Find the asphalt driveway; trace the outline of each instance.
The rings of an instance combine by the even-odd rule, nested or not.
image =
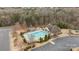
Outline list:
[[[0,28],[0,51],[9,51],[10,49],[10,45],[9,38],[9,34],[10,28]]]

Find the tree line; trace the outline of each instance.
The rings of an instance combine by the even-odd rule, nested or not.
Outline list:
[[[79,15],[78,17],[79,13],[79,8],[73,8],[69,7],[71,8],[65,7],[34,7],[36,8],[30,7],[25,7],[20,9],[23,9],[21,11],[17,11],[17,8],[15,13],[15,11],[11,13],[12,12],[8,13],[10,12],[7,13],[7,11],[2,13],[1,15],[0,13],[0,27],[7,26],[11,26],[15,24],[16,22],[20,22],[21,23],[26,22],[26,23],[28,27],[31,26],[39,26],[46,25],[50,23],[53,25],[56,25],[60,27],[61,28],[66,28],[79,29],[79,23],[78,25],[79,21]]]

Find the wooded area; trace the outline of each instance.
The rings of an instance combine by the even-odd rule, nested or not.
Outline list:
[[[56,25],[60,27],[61,28],[68,28],[75,29],[79,29],[79,8],[73,7],[75,8],[69,7],[34,7],[36,8],[32,7],[15,7],[17,8],[13,7],[13,8],[8,7],[6,8],[5,6],[4,8],[0,8],[0,27],[6,26],[10,26],[15,24],[17,22],[23,23],[26,22],[27,26],[39,26],[46,25],[50,23],[53,25]]]

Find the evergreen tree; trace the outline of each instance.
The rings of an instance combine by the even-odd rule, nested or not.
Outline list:
[[[48,39],[50,39],[51,38],[49,33],[48,35]]]
[[[40,37],[39,41],[40,39],[40,43],[43,42],[43,38]]]
[[[48,36],[46,35],[45,34],[44,40],[47,41],[48,40]]]

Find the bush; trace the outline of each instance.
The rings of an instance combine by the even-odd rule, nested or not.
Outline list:
[[[39,40],[41,41],[37,43],[41,43],[49,40],[50,38],[50,34],[46,35],[45,34],[44,41],[43,38],[39,37],[41,38]]]
[[[18,13],[11,15],[11,18],[14,22],[15,23],[19,21],[20,19],[20,14]]]
[[[25,48],[24,51],[26,51],[32,47],[30,46],[29,46]]]
[[[69,25],[67,23],[63,22],[58,22],[56,25],[61,28],[63,28],[68,29],[69,27]]]
[[[46,35],[45,34],[44,41],[48,41],[50,38],[50,34]]]
[[[50,39],[51,38],[49,33],[48,35],[48,39]]]
[[[26,38],[23,39],[24,43],[26,43],[28,42],[24,39]]]
[[[0,27],[2,27],[2,24],[0,22]]]
[[[41,44],[43,42],[43,38],[39,37],[41,38],[39,39]]]
[[[24,37],[24,35],[23,37],[24,32],[21,32],[20,34],[23,39],[23,40],[26,44],[27,42]]]
[[[47,41],[48,40],[48,36],[46,35],[45,34],[44,40]]]

